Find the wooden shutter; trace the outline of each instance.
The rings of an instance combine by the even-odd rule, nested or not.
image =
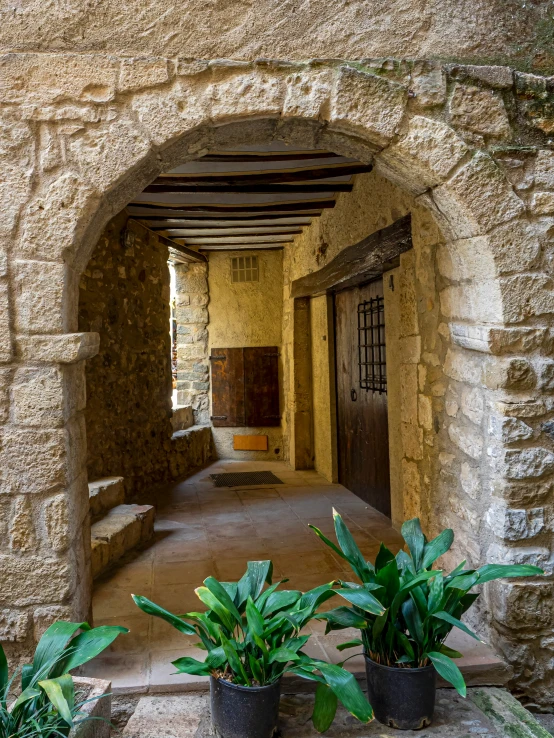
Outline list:
[[[244,348],[245,392],[245,418],[247,427],[274,426],[280,426],[278,368],[278,359],[279,353],[277,347],[264,347],[260,348]]]
[[[237,427],[245,425],[244,382],[244,357],[242,348],[232,348],[220,349],[212,349],[211,356],[212,382],[212,422],[215,427]]]
[[[278,367],[278,347],[259,347],[255,348],[214,348],[211,353],[212,381],[212,420],[214,427],[259,427],[280,425]]]

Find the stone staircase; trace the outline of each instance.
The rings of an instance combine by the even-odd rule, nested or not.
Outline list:
[[[155,515],[155,507],[148,505],[124,504],[124,494],[123,477],[109,477],[89,483],[89,492],[91,523],[91,561],[93,578],[97,577],[112,566],[129,551],[146,542],[152,537]]]

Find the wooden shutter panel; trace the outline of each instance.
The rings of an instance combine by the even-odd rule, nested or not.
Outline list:
[[[258,427],[280,426],[278,365],[278,347],[261,347],[257,348],[214,348],[211,352],[212,382],[212,420],[214,427]]]
[[[277,347],[244,348],[245,394],[245,413],[246,427],[279,426],[281,421],[279,407],[278,356],[279,352]]]
[[[224,349],[214,348],[211,352],[212,388],[212,422],[215,427],[237,427],[245,425],[244,380],[244,357],[242,348],[228,348]]]

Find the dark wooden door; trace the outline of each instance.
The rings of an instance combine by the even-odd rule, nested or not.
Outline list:
[[[378,510],[390,517],[390,481],[387,404],[386,390],[382,392],[363,389],[362,384],[366,384],[365,366],[362,368],[363,382],[360,376],[360,344],[370,343],[372,333],[375,339],[381,333],[380,343],[384,343],[384,331],[360,331],[358,313],[371,298],[383,297],[383,281],[379,280],[369,284],[340,292],[335,295],[336,376],[337,394],[337,418],[339,465],[339,482]],[[362,358],[369,356],[371,362],[371,350],[362,349]],[[373,360],[377,361],[378,352],[373,350]],[[384,374],[387,370],[383,367],[380,371]],[[384,389],[383,383],[376,383]]]

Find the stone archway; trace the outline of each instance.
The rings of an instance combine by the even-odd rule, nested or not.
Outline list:
[[[451,342],[443,372],[461,387],[480,387],[484,411],[478,429],[442,416],[439,420],[455,447],[460,469],[469,455],[480,469],[479,494],[469,498],[462,482],[449,493],[456,503],[447,511],[439,505],[431,529],[459,522],[473,537],[472,558],[494,555],[499,560],[548,562],[549,496],[548,476],[554,469],[551,438],[540,426],[549,411],[540,395],[553,389],[554,362],[545,358],[551,348],[550,320],[554,307],[551,279],[541,270],[539,237],[551,226],[548,193],[518,196],[502,167],[492,157],[481,134],[469,135],[467,121],[455,131],[451,103],[446,104],[446,84],[456,84],[439,67],[396,74],[372,64],[196,61],[166,64],[128,63],[120,74],[118,62],[100,56],[96,70],[76,71],[69,90],[65,78],[35,89],[36,107],[10,110],[10,212],[13,216],[0,295],[4,305],[0,347],[6,367],[2,374],[7,423],[2,430],[3,491],[9,493],[11,545],[1,556],[5,603],[18,642],[24,645],[44,622],[57,617],[86,618],[90,595],[85,457],[83,361],[98,349],[94,335],[76,333],[78,279],[105,223],[158,174],[214,148],[240,142],[262,143],[277,138],[307,148],[323,147],[368,162],[373,160],[378,171],[413,194],[417,203],[431,212],[447,241],[441,254],[444,283],[439,295]],[[548,628],[552,621],[551,582],[491,585],[486,624],[493,624],[492,637],[509,659],[537,665],[529,686],[537,691],[546,678],[546,661],[530,638],[533,627]],[[524,156],[536,158],[545,190],[552,185],[552,157],[534,150]],[[503,117],[489,140],[510,142],[510,119],[503,102]],[[493,84],[482,91],[499,105],[501,97]],[[37,63],[25,56],[23,66]],[[530,208],[540,220],[527,217]],[[24,174],[35,167],[32,180]]]

